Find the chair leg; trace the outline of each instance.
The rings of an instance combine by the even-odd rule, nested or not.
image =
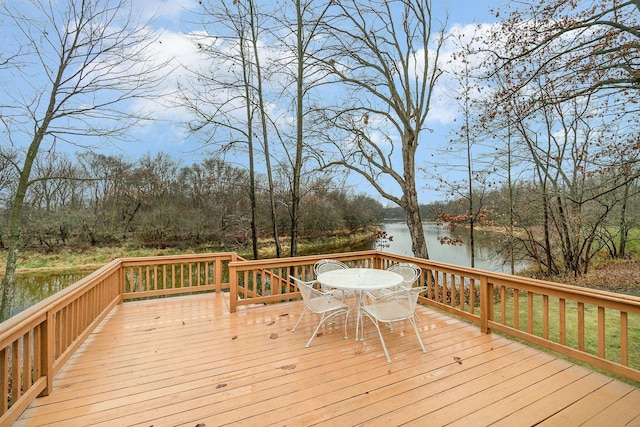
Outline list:
[[[319,330],[319,329],[325,320],[325,314],[323,313],[321,319],[311,336],[309,340],[305,346],[307,348],[309,347],[313,339],[316,335]]]
[[[409,320],[414,329],[415,332],[418,340],[422,349],[423,353],[426,353],[426,349],[420,336],[419,331],[417,327],[415,319],[412,316]]]
[[[348,334],[347,330],[349,313],[350,313],[351,309],[350,308],[346,310],[345,311],[345,322],[344,320],[345,326],[345,333],[344,338],[347,339],[348,339]]]
[[[357,293],[354,293],[355,299],[355,307],[357,315],[356,330],[356,340],[364,341],[364,324],[362,312],[362,308],[364,304],[363,297],[361,292]],[[358,291],[353,291],[356,292]]]
[[[307,310],[307,307],[305,306],[301,314],[293,328],[292,327],[291,332],[294,332]]]
[[[378,322],[372,318],[371,317],[369,318],[373,321],[372,322],[376,328],[386,357],[388,363],[392,362],[391,361],[385,342]]]
[[[323,313],[321,319],[310,338],[305,347],[308,348],[310,345],[312,341],[317,334],[320,328],[325,321],[328,321],[333,319],[334,317],[342,312],[342,309],[341,311],[337,311],[330,314],[330,315],[326,316],[326,313]],[[345,338],[349,338],[347,336],[347,329],[346,324],[348,315],[348,310],[345,310],[347,317],[345,317]],[[331,324],[331,322],[327,323]]]

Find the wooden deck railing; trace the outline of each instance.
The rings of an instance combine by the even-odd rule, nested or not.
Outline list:
[[[178,295],[187,293],[207,291],[220,291],[229,289],[229,262],[243,260],[234,253],[209,254],[130,258],[122,259],[120,265],[123,276],[121,292],[123,300],[152,297]]]
[[[230,286],[228,266],[229,262],[241,259],[234,253],[220,253],[195,255],[117,259],[72,285],[0,324],[0,426],[10,425],[37,396],[50,394],[53,377],[94,329],[115,306],[125,300],[183,294],[193,292],[228,290]]]
[[[630,340],[630,331],[637,331],[636,338],[640,333],[640,298],[626,295],[589,289],[457,266],[433,261],[375,251],[327,255],[353,266],[384,268],[396,262],[413,262],[422,268],[420,284],[428,288],[421,302],[479,325],[483,332],[488,333],[493,330],[564,355],[640,383],[640,343]],[[308,280],[313,277],[312,266],[321,257],[298,257],[272,260],[233,262],[229,264],[231,269],[230,310],[235,311],[238,306],[260,303],[269,303],[299,298],[299,294],[287,278],[290,274]],[[637,356],[632,361],[629,357],[630,350]]]
[[[313,266],[321,258],[338,258],[352,267],[360,267],[383,268],[382,260],[376,251],[361,252],[349,253],[327,256],[310,256],[302,257],[233,262],[229,263],[230,271],[230,312],[235,312],[237,307],[247,305],[259,303],[272,303],[297,299],[301,297],[294,284],[289,281],[289,274],[305,280],[310,280],[314,278]]]
[[[52,389],[53,377],[93,330],[117,304],[126,300],[167,296],[206,291],[229,291],[231,313],[240,306],[259,303],[273,303],[299,298],[300,294],[288,279],[290,274],[308,280],[313,278],[313,265],[321,258],[337,258],[354,267],[385,268],[396,262],[413,262],[422,268],[421,284],[428,288],[421,302],[478,324],[483,332],[494,330],[557,352],[640,383],[640,362],[628,356],[640,353],[637,342],[631,342],[629,332],[640,330],[640,298],[529,279],[375,251],[265,260],[247,261],[231,253],[117,259],[62,291],[0,324],[0,426],[11,424],[37,396],[48,394]]]
[[[120,261],[113,261],[76,283],[0,324],[0,406],[0,426],[8,425],[16,419],[37,396],[48,394],[52,388],[53,377],[91,332],[121,299],[120,287],[121,279]]]

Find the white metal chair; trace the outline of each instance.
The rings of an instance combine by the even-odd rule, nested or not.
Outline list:
[[[322,259],[314,264],[314,272],[317,278],[318,275],[325,272],[341,269],[346,269],[350,267],[348,265],[338,260],[330,259]],[[347,297],[352,294],[352,292],[343,290],[339,290],[325,287],[324,285],[321,285],[322,290],[326,292],[330,292],[337,296],[341,296],[343,300]]]
[[[385,354],[388,362],[392,362],[391,361],[379,323],[391,323],[405,320],[409,321],[414,330],[423,352],[427,353],[420,336],[415,320],[415,310],[419,294],[425,291],[427,287],[415,287],[413,288],[403,288],[386,294],[376,295],[369,292],[365,292],[365,300],[361,309],[362,314],[371,320],[376,328]]]
[[[387,267],[387,270],[395,272],[403,276],[403,283],[398,286],[395,290],[398,290],[402,288],[412,288],[418,281],[421,275],[422,271],[416,264],[410,263],[398,263]],[[419,321],[422,319],[417,315],[414,317]],[[391,323],[390,327],[393,331],[393,326]]]
[[[392,271],[397,273],[403,276],[403,283],[398,287],[412,288],[419,279],[422,272],[420,268],[416,265],[412,263],[399,263],[391,265],[387,269],[388,271]]]
[[[296,284],[303,298],[304,308],[298,320],[291,330],[293,333],[306,312],[311,311],[322,316],[312,335],[307,343],[305,347],[309,347],[313,339],[317,334],[322,324],[326,321],[333,318],[341,313],[345,313],[345,340],[347,337],[347,325],[348,315],[351,309],[344,301],[337,298],[330,292],[323,292],[314,288],[315,281],[307,282],[301,280],[293,276],[289,276]]]
[[[316,276],[321,273],[338,269],[343,269],[350,268],[346,264],[338,260],[328,259],[322,259],[314,264],[314,272]]]

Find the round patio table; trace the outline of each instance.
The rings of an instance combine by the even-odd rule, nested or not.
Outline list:
[[[362,291],[373,291],[388,288],[393,288],[399,286],[403,281],[403,276],[394,272],[385,270],[370,268],[347,268],[334,270],[322,273],[317,276],[317,279],[323,286],[333,288],[353,291],[356,298],[356,310],[357,314],[356,333],[356,340],[358,340],[361,317],[360,309],[362,300]]]

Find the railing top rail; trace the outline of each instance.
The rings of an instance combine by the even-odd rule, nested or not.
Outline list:
[[[230,266],[245,266],[249,267],[257,265],[263,267],[267,267],[276,265],[291,265],[292,263],[301,264],[315,261],[319,259],[331,258],[332,259],[336,258],[350,260],[354,260],[374,256],[384,255],[384,252],[374,251],[358,251],[360,252],[339,253],[319,255],[298,256],[294,257],[251,260],[239,260],[230,263]]]
[[[258,266],[266,268],[281,265],[289,265],[293,262],[300,264],[314,261],[320,258],[336,258],[350,260],[359,259],[373,256],[400,262],[412,262],[424,268],[430,268],[462,275],[466,277],[478,279],[484,277],[496,284],[504,284],[508,286],[519,285],[525,288],[533,288],[556,293],[560,292],[582,298],[591,299],[595,297],[611,303],[632,305],[640,307],[640,297],[612,292],[524,277],[474,268],[455,265],[437,261],[373,250],[367,251],[334,254],[328,255],[318,255],[289,258],[254,260],[231,262],[230,266],[248,268]]]
[[[152,256],[140,257],[129,257],[119,258],[121,265],[125,267],[128,266],[140,264],[147,264],[156,262],[161,263],[169,263],[184,260],[193,260],[217,258],[224,258],[232,260],[240,259],[235,252],[216,252],[214,253],[190,254]]]
[[[380,255],[388,259],[395,259],[412,262],[424,267],[435,267],[441,270],[459,273],[471,278],[487,277],[492,283],[503,285],[520,285],[523,287],[533,287],[543,290],[558,292],[589,298],[595,297],[612,302],[636,305],[640,305],[640,297],[631,295],[595,289],[536,279],[479,269],[461,266],[430,260],[416,258],[408,256],[401,256],[384,253]]]
[[[77,294],[84,292],[87,286],[92,286],[102,277],[113,273],[113,271],[120,268],[120,260],[116,259],[84,277],[68,287],[57,292],[19,313],[0,323],[0,342],[4,342],[6,338],[18,330],[40,318],[47,312],[74,299]]]

